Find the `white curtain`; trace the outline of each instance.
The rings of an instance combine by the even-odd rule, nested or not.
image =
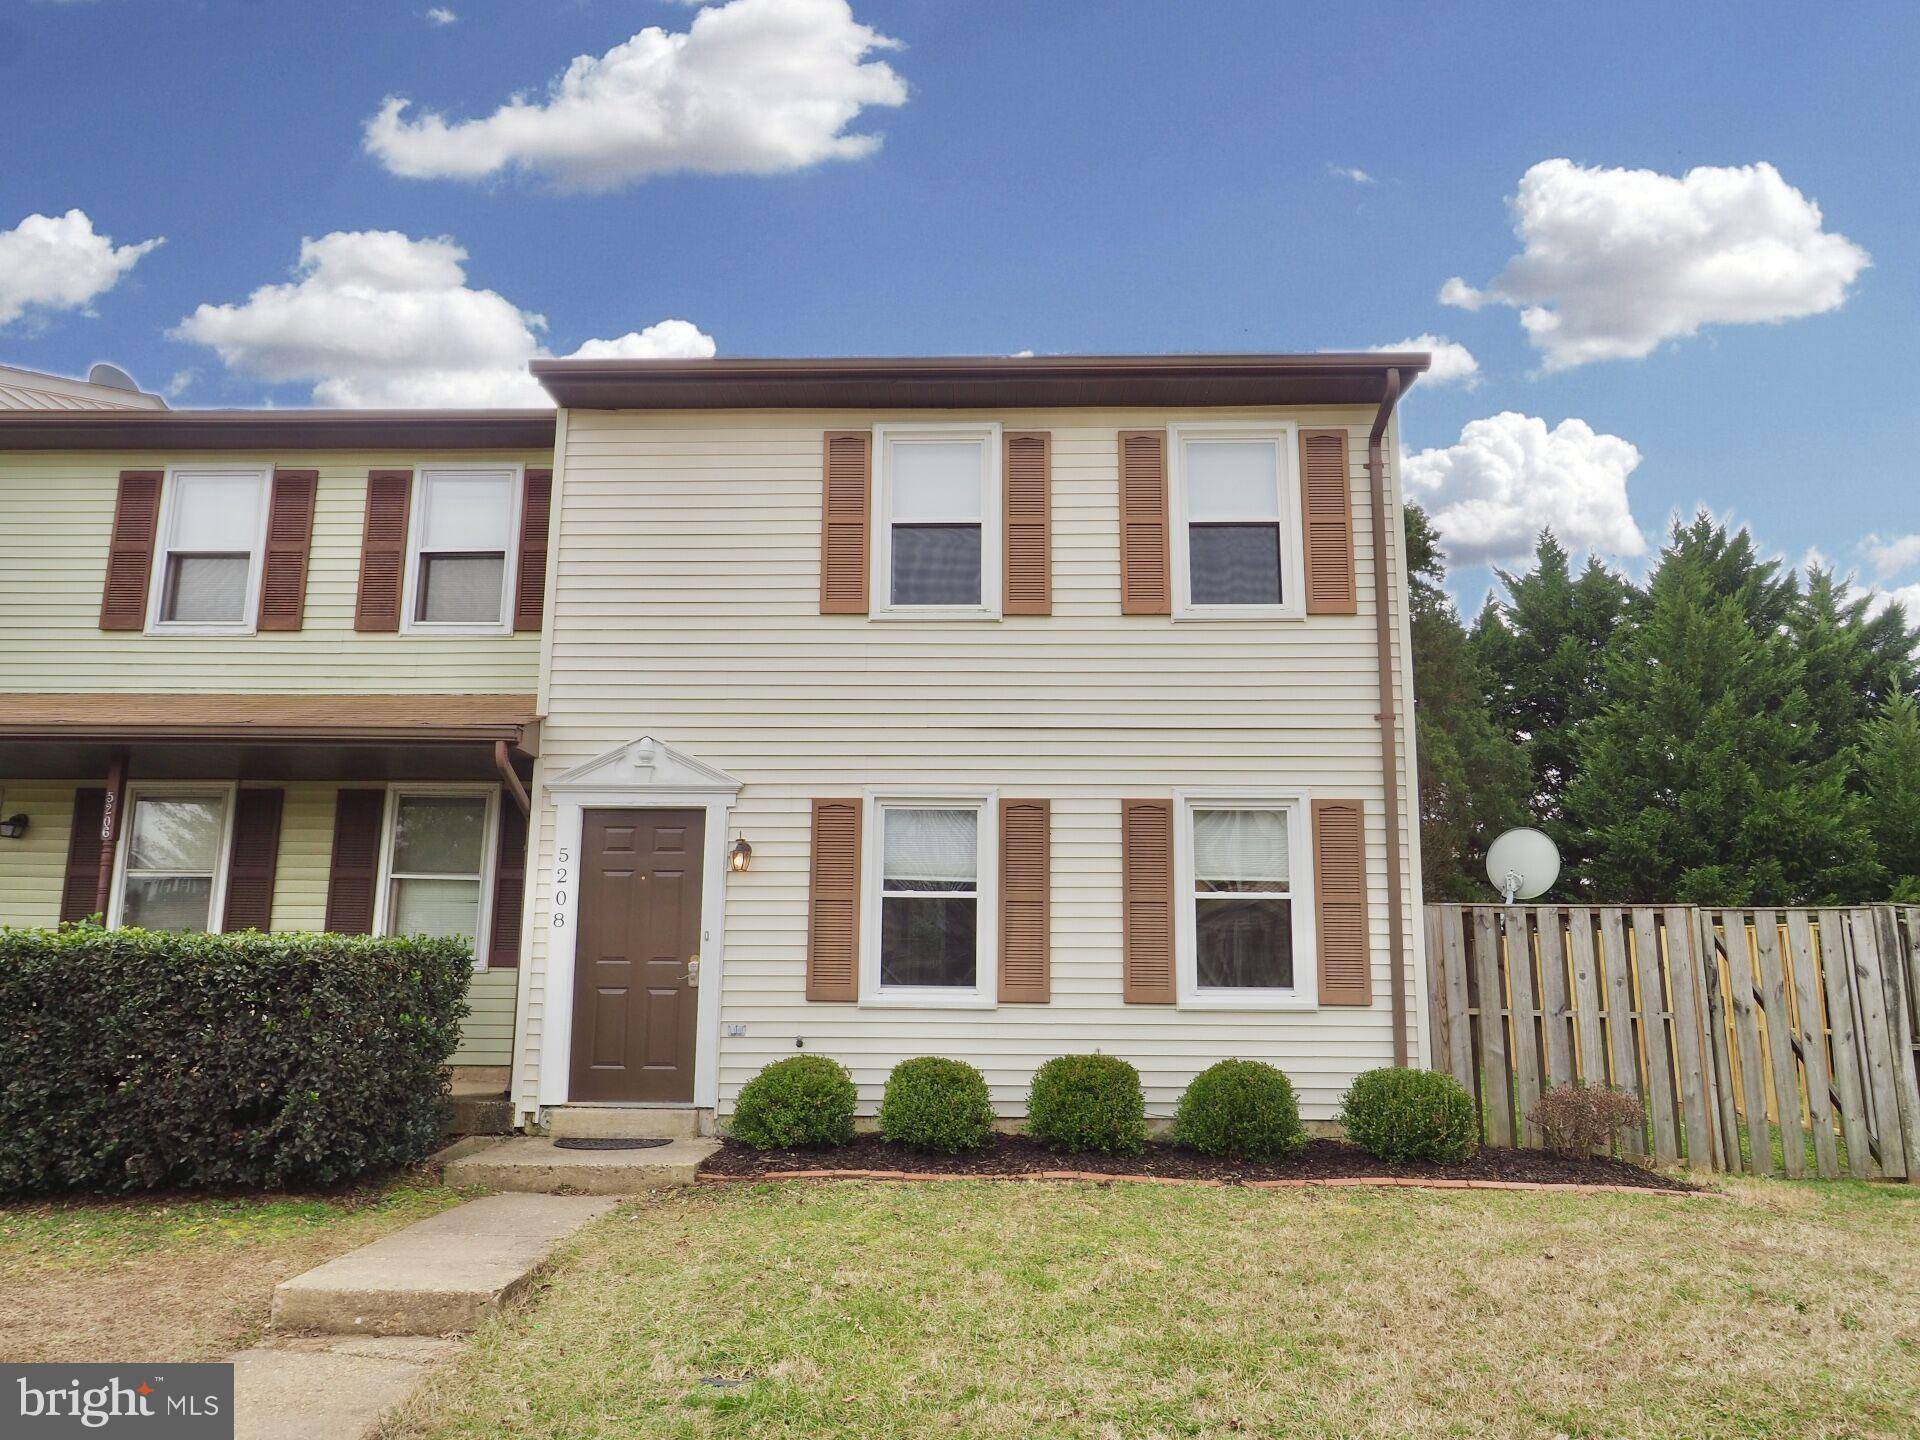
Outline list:
[[[1269,809],[1249,810],[1197,810],[1194,815],[1194,873],[1198,882],[1286,882],[1290,879],[1287,813]]]
[[[948,889],[957,884],[971,889],[977,881],[978,814],[974,810],[889,808],[883,811],[883,888],[925,888],[933,883]]]

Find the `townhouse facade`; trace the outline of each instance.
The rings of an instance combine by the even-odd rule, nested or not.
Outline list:
[[[456,1062],[505,1073],[519,1124],[546,1125],[575,1107],[619,1108],[640,1132],[667,1110],[712,1124],[765,1063],[804,1050],[847,1063],[870,1113],[894,1062],[947,1054],[980,1066],[1002,1115],[1020,1114],[1033,1070],[1053,1054],[1101,1049],[1137,1064],[1160,1116],[1199,1069],[1229,1055],[1272,1060],[1293,1077],[1308,1117],[1327,1119],[1354,1073],[1425,1055],[1415,771],[1395,404],[1426,356],[1372,355],[537,363],[554,415],[227,414],[0,421],[0,814],[30,817],[24,837],[0,842],[0,924],[101,913],[109,923],[440,931],[476,936],[475,1012]]]

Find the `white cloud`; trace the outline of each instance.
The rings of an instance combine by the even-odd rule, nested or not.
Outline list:
[[[164,242],[159,238],[116,247],[108,236],[96,232],[89,216],[77,207],[60,216],[29,214],[12,230],[0,231],[0,327],[10,323],[30,311],[81,311],[110,289],[145,255]]]
[[[1329,174],[1357,185],[1372,185],[1377,183],[1376,178],[1370,173],[1362,168],[1341,166],[1329,162],[1326,167]]]
[[[669,319],[614,339],[594,339],[586,342],[573,352],[569,358],[597,359],[711,358],[716,352],[716,342],[688,321]]]
[[[446,6],[434,6],[424,12],[424,18],[432,25],[440,27],[450,26],[457,23],[459,17],[456,12]]]
[[[1920,582],[1901,587],[1884,589],[1876,588],[1868,590],[1868,613],[1869,617],[1879,615],[1895,603],[1901,604],[1909,626],[1920,625]]]
[[[1887,578],[1920,564],[1920,533],[1884,538],[1870,533],[1861,543],[1861,548],[1878,577]]]
[[[259,287],[242,304],[202,305],[173,331],[173,337],[212,347],[231,371],[271,384],[310,383],[315,404],[344,407],[543,406],[552,402],[526,369],[529,360],[547,353],[536,338],[547,322],[491,290],[470,288],[463,268],[468,253],[451,238],[414,239],[395,232],[339,232],[303,241],[294,281]],[[687,321],[666,320],[615,340],[589,340],[576,354],[711,356],[715,343]]]
[[[601,56],[579,56],[550,84],[544,99],[516,95],[484,119],[452,120],[431,111],[409,119],[410,100],[392,96],[366,125],[363,145],[393,173],[410,178],[479,179],[514,170],[546,176],[567,189],[608,190],[671,172],[774,174],[874,153],[879,136],[846,132],[865,107],[903,105],[908,89],[897,73],[870,54],[898,44],[855,19],[847,0],[732,0],[699,11],[683,33],[650,26]]]
[[[1737,167],[1698,167],[1677,178],[1652,171],[1581,166],[1567,159],[1552,159],[1530,167],[1510,203],[1522,251],[1482,290],[1455,276],[1443,284],[1440,302],[1473,311],[1490,302],[1513,306],[1550,372],[1598,360],[1645,357],[1664,341],[1694,335],[1705,325],[1783,321],[1837,309],[1871,257],[1846,237],[1824,230],[1821,209],[1766,163]]]
[[[1550,430],[1543,419],[1508,411],[1466,424],[1456,445],[1425,450],[1404,459],[1404,473],[1409,492],[1428,508],[1452,562],[1465,565],[1517,559],[1530,553],[1541,528],[1550,528],[1573,551],[1590,549],[1621,557],[1643,554],[1647,543],[1632,515],[1627,494],[1628,477],[1642,460],[1637,447],[1619,436],[1597,433],[1584,421],[1571,417]]]
[[[197,371],[190,367],[176,370],[165,385],[163,393],[170,399],[179,398],[194,382],[197,376]]]
[[[1482,378],[1478,361],[1464,345],[1430,333],[1424,333],[1392,344],[1369,347],[1373,353],[1416,351],[1425,351],[1431,355],[1430,367],[1421,379],[1428,386],[1444,386],[1461,382],[1468,389],[1478,388]]]

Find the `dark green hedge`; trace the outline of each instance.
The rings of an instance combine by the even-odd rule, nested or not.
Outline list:
[[[52,930],[0,930],[0,1192],[252,1187],[328,1184],[423,1159],[438,1141],[447,1079],[445,1064],[457,1045],[472,971],[471,951],[463,941],[305,934],[192,935],[75,926]]]

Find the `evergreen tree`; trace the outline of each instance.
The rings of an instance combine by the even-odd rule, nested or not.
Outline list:
[[[1849,785],[1850,754],[1821,755],[1804,658],[1787,624],[1797,598],[1792,577],[1780,578],[1778,563],[1759,560],[1746,533],[1731,536],[1703,514],[1691,525],[1676,524],[1645,591],[1607,651],[1600,678],[1606,698],[1596,714],[1575,726],[1575,778],[1565,793],[1565,823],[1576,840],[1590,893],[1608,901],[1738,904],[1829,903],[1867,898],[1881,891],[1885,877],[1874,857],[1864,801]]]
[[[1861,727],[1881,712],[1892,697],[1915,694],[1920,682],[1914,656],[1920,633],[1909,629],[1902,608],[1897,603],[1869,616],[1869,597],[1851,595],[1847,582],[1821,566],[1808,569],[1804,592],[1798,596],[1788,623],[1806,667],[1806,687],[1815,731],[1814,754],[1824,760],[1858,743]]]
[[[1526,752],[1531,774],[1531,814],[1561,846],[1568,880],[1576,889],[1585,870],[1578,837],[1563,822],[1563,797],[1579,770],[1574,737],[1577,724],[1597,714],[1605,697],[1602,675],[1603,656],[1628,609],[1632,590],[1628,581],[1592,556],[1575,576],[1568,553],[1549,530],[1541,532],[1532,571],[1523,575],[1496,571],[1507,595],[1504,602],[1489,598],[1471,635],[1474,652],[1492,678],[1491,708],[1497,726]]]
[[[1899,694],[1887,698],[1877,715],[1863,725],[1857,761],[1867,804],[1867,814],[1879,860],[1889,876],[1892,899],[1905,903],[1920,903],[1920,706],[1911,695]]]
[[[1430,898],[1486,898],[1482,864],[1486,847],[1500,830],[1525,821],[1528,774],[1524,753],[1495,727],[1487,705],[1488,681],[1444,586],[1445,570],[1431,522],[1419,507],[1409,506],[1404,517],[1411,586],[1410,607],[1424,887]]]

